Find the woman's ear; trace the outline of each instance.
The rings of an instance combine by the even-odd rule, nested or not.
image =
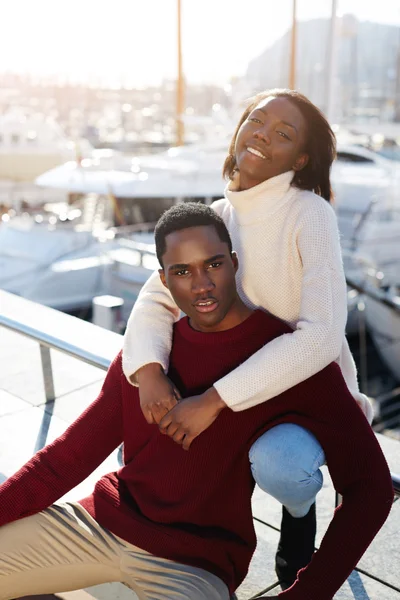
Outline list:
[[[309,160],[309,158],[308,154],[303,154],[299,155],[299,156],[296,160],[293,166],[293,170],[298,171],[302,170],[307,164]]]

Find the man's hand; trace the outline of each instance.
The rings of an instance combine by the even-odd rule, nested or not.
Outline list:
[[[201,395],[190,397],[182,400],[169,412],[163,417],[159,425],[161,432],[171,437],[176,442],[182,445],[183,449],[188,450],[193,440],[213,423],[221,411],[226,405],[221,398],[215,388],[212,387]]]
[[[161,420],[177,403],[181,397],[179,391],[168,377],[164,373],[160,364],[156,363],[151,363],[141,368],[137,373],[137,379],[139,386],[140,405],[146,421],[150,424],[154,423],[159,424]]]

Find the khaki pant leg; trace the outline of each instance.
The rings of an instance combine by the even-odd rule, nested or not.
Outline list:
[[[166,559],[155,556],[117,537],[121,545],[123,557],[121,563],[121,568],[124,580],[128,586],[135,590],[141,599],[141,591],[147,600],[229,600],[229,592],[227,587],[220,578],[205,570],[188,565],[182,564]]]
[[[75,590],[103,583],[121,580],[119,546],[107,531],[101,528],[84,512],[71,504],[55,505],[40,513],[0,527],[0,600],[9,600],[27,595],[46,594]]]

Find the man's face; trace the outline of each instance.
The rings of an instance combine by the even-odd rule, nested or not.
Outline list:
[[[230,254],[228,246],[225,242],[221,241],[214,226],[198,226],[174,232],[166,236],[166,250],[162,258],[164,268],[160,270],[160,276],[163,283],[170,291],[177,305],[189,317],[192,328],[207,332],[226,330],[231,327],[232,315],[229,314],[237,299],[235,276],[237,269],[237,259],[235,253]]]
[[[287,98],[271,96],[263,100],[252,110],[247,119],[242,125],[238,133],[235,146],[236,163],[240,173],[240,184],[242,189],[248,189],[272,177],[279,175],[292,169],[301,170],[307,162],[308,158],[303,151],[306,138],[306,122],[299,109]]]

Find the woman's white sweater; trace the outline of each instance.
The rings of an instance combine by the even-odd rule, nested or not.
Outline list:
[[[240,297],[251,308],[263,308],[293,327],[293,333],[284,335],[267,344],[235,370],[214,384],[221,397],[232,410],[240,411],[270,399],[318,372],[333,361],[338,361],[348,387],[371,423],[372,408],[367,398],[359,392],[355,364],[344,335],[347,316],[347,296],[336,217],[331,205],[312,192],[303,191],[291,185],[294,173],[290,171],[268,180],[248,190],[238,191],[238,176],[227,185],[224,199],[216,201],[212,206],[225,222],[232,237],[233,247],[239,258],[237,285]],[[151,362],[158,362],[167,371],[171,344],[173,322],[179,318],[180,312],[167,289],[161,283],[158,273],[154,273],[143,287],[131,313],[124,339],[123,370],[128,379],[141,367]]]

